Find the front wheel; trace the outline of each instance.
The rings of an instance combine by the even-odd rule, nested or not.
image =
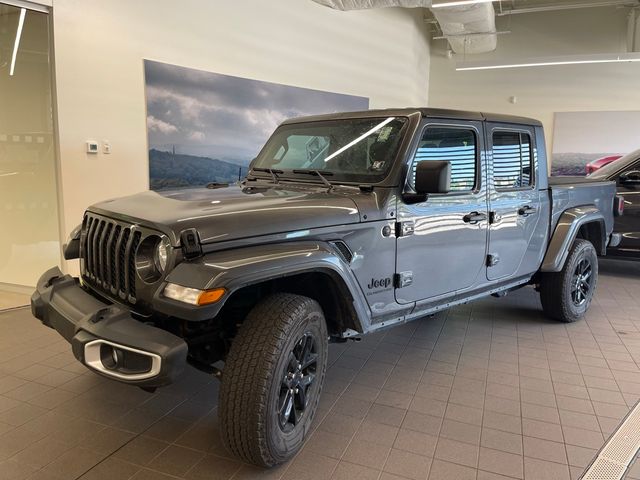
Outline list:
[[[316,411],[325,375],[328,349],[327,327],[321,308],[315,300],[294,294],[279,293],[268,297],[251,310],[233,341],[225,366],[220,392],[219,416],[223,441],[230,451],[245,461],[261,466],[270,467],[288,460],[301,448]]]
[[[595,292],[598,275],[598,261],[595,248],[589,241],[582,239],[576,239],[571,248],[562,270],[560,272],[546,273],[541,277],[540,288],[541,302],[545,313],[551,318],[565,322],[575,322],[584,316],[590,305]]]

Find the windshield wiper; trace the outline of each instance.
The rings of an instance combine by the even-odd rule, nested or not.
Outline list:
[[[329,192],[335,186],[327,180],[325,176],[329,176],[333,175],[333,172],[325,170],[298,169],[293,169],[291,173],[298,174],[304,174],[318,176],[327,187]]]
[[[280,174],[285,173],[281,170],[268,168],[256,167],[255,167],[251,170],[261,172],[265,172],[269,173],[272,177],[272,178],[275,184],[279,183],[279,178],[277,174]]]

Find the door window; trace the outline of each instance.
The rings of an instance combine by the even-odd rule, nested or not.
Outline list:
[[[447,161],[451,163],[451,181],[450,192],[468,192],[477,188],[477,143],[475,130],[470,129],[451,127],[428,127],[424,132],[417,149],[412,164],[410,182],[412,188],[415,184],[415,174],[418,163],[431,160]]]
[[[532,164],[532,153],[531,138],[529,134],[521,132],[505,131],[495,131],[493,134],[493,161],[494,183],[496,189],[500,190],[524,188],[528,188],[533,185]]]
[[[640,162],[635,162],[637,163],[627,168],[618,176],[618,184],[627,187],[636,187],[640,186]]]

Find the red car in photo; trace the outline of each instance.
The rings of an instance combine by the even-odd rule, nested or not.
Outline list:
[[[602,167],[622,157],[622,155],[611,155],[613,156],[608,156],[597,159],[591,162],[586,165],[586,174],[588,175],[596,171]]]

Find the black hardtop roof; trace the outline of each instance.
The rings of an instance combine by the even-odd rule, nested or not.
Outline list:
[[[392,109],[380,109],[350,112],[344,112],[295,118],[284,121],[283,124],[290,124],[319,121],[386,116],[404,116],[419,115],[426,118],[434,118],[483,121],[502,123],[519,124],[531,126],[542,126],[541,122],[535,119],[510,115],[466,111],[434,108],[396,108]]]

